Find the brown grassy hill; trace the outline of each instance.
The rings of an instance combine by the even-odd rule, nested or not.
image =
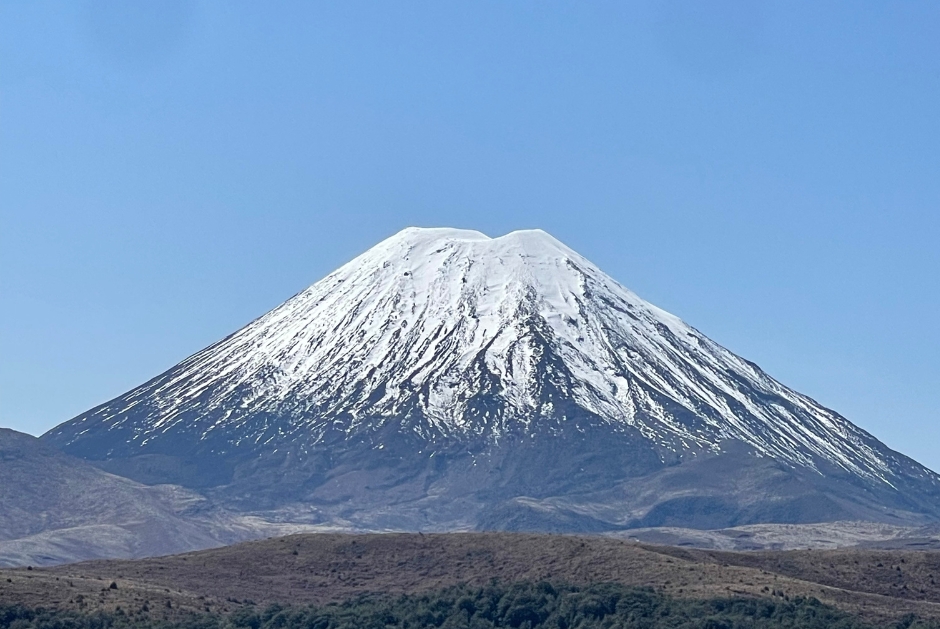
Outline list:
[[[940,553],[854,550],[741,553],[700,551],[644,545],[609,538],[500,533],[459,533],[455,534],[295,535],[168,557],[129,561],[94,561],[45,569],[0,571],[0,601],[85,609],[122,607],[127,610],[165,616],[184,610],[228,611],[245,602],[320,603],[343,600],[365,592],[416,593],[459,583],[484,584],[495,578],[503,581],[542,580],[580,584],[607,582],[648,586],[679,597],[744,596],[809,596],[876,621],[892,620],[910,612],[926,618],[940,618]]]
[[[693,562],[713,562],[750,568],[755,568],[781,575],[842,589],[908,600],[940,602],[940,551],[909,551],[844,549],[824,551],[800,550],[781,552],[721,552],[659,547],[659,551],[670,556]]]

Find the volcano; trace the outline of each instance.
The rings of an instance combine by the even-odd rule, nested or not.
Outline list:
[[[714,528],[764,522],[797,523],[854,520],[915,524],[940,519],[940,476],[896,452],[833,411],[792,390],[674,316],[643,300],[543,230],[516,231],[496,239],[468,230],[409,228],[382,242],[251,323],[144,384],[49,431],[43,441],[110,471],[146,484],[173,483],[199,491],[227,509],[372,530],[445,530],[500,529],[587,532],[651,526]]]

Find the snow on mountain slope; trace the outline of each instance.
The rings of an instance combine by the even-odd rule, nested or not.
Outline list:
[[[593,418],[615,430],[637,430],[659,453],[719,452],[728,439],[746,443],[759,455],[814,471],[823,465],[890,487],[901,472],[937,486],[937,476],[893,452],[837,414],[786,387],[672,315],[640,299],[581,256],[541,230],[519,231],[497,238],[466,230],[409,228],[389,238],[232,335],[189,358],[156,379],[51,431],[45,437],[60,447],[94,458],[159,450],[161,442],[182,432],[197,440],[273,449],[298,442],[312,449],[331,430],[350,434],[367,427],[397,424],[426,441],[480,439],[496,443],[508,433],[523,434]],[[100,437],[107,432],[107,453],[92,452]]]

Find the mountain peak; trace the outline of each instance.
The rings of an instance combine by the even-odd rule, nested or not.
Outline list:
[[[435,252],[439,249],[458,249],[466,256],[483,257],[502,254],[535,257],[571,256],[581,258],[577,254],[545,231],[540,229],[517,230],[498,237],[492,238],[478,231],[448,228],[430,228],[408,227],[375,246],[370,252],[377,253],[384,252],[391,256],[428,253]]]
[[[530,229],[515,230],[504,235],[494,238],[476,230],[445,227],[426,227],[410,226],[396,233],[390,239],[398,239],[419,241],[438,240],[461,240],[478,241],[532,239],[537,240],[541,239],[553,241],[557,243],[558,241],[544,230],[536,228]]]
[[[531,258],[563,256],[567,255],[580,258],[576,253],[546,232],[539,229],[517,230],[498,237],[492,238],[481,232],[473,230],[446,228],[431,228],[409,227],[384,240],[364,254],[371,259],[384,255],[391,258],[417,256],[438,254],[444,250],[459,251],[461,255],[477,258],[505,255],[525,256]],[[353,263],[367,263],[357,258]]]

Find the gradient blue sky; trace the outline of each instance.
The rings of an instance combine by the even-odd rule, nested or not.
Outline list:
[[[36,434],[130,388],[260,315],[381,239],[408,225],[468,227],[496,236],[517,228],[541,227],[576,249],[646,299],[670,311],[793,387],[834,408],[896,449],[940,470],[940,279],[940,3],[934,2],[580,2],[160,2],[3,2],[0,14],[0,425]]]

